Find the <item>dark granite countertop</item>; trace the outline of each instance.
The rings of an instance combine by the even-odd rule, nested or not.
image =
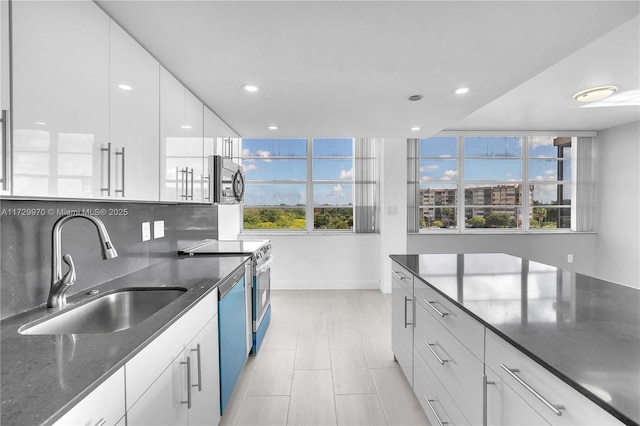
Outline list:
[[[640,290],[574,273],[544,264],[504,254],[488,253],[463,254],[391,255],[392,259],[409,269],[426,284],[430,286],[489,328],[587,397],[627,424],[640,424]],[[416,285],[425,285],[416,280]]]
[[[105,334],[45,335],[22,335],[17,331],[21,326],[46,315],[48,310],[44,306],[4,320],[0,323],[1,343],[1,395],[2,399],[0,424],[5,425],[26,425],[30,426],[51,424],[99,385],[200,300],[250,257],[245,256],[225,257],[174,258],[94,287],[102,292],[128,287],[182,287],[188,289],[185,293],[138,325],[126,330]],[[83,293],[69,297],[68,304],[76,304],[90,297]]]

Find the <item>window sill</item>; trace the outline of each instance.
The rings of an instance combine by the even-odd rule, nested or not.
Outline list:
[[[556,235],[563,234],[561,235],[572,234],[597,234],[597,231],[583,231],[561,230],[550,231],[536,230],[522,231],[524,230],[510,230],[506,229],[502,230],[476,230],[467,229],[463,230],[423,230],[413,233],[409,233],[409,235],[529,235],[527,234],[536,235]]]
[[[239,235],[242,237],[265,237],[272,236],[276,237],[291,236],[355,236],[380,235],[380,233],[356,233],[352,231],[300,231],[268,230],[260,231],[254,230],[250,230],[248,231],[241,231]]]

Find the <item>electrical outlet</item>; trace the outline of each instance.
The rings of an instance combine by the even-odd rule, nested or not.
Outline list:
[[[573,263],[573,256],[572,254],[568,254],[567,257],[567,262],[569,263]]]
[[[142,241],[149,241],[151,238],[151,231],[150,222],[143,222],[142,225]]]
[[[164,222],[165,221],[162,220],[158,221],[154,221],[154,239],[156,239],[164,237]]]

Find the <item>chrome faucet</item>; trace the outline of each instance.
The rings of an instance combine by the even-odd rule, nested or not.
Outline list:
[[[67,293],[76,280],[76,273],[73,261],[69,254],[61,255],[61,239],[62,229],[65,223],[74,218],[84,218],[94,224],[97,230],[101,245],[103,260],[111,259],[118,256],[117,252],[111,243],[109,235],[102,221],[98,217],[82,214],[69,214],[62,217],[55,222],[52,233],[52,275],[50,292],[47,303],[47,307],[52,308],[63,308],[66,304]],[[62,275],[62,261],[67,264],[68,270],[66,274]]]

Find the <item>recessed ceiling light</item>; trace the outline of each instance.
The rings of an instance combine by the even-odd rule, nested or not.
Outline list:
[[[612,86],[602,86],[584,90],[579,92],[574,95],[574,99],[581,102],[586,102],[586,103],[599,101],[608,97],[615,93],[618,87]]]
[[[411,131],[419,131],[421,128],[419,126],[415,126],[411,128]]]
[[[411,101],[418,101],[422,99],[422,95],[413,95],[408,98]]]
[[[272,130],[278,130],[278,126],[274,125],[271,125],[267,127],[269,128],[267,129]]]
[[[193,127],[189,125],[181,125],[180,127],[183,129],[190,129]]]
[[[35,124],[42,126],[46,126],[47,124],[47,123],[39,121],[36,121]]]
[[[126,84],[119,84],[118,87],[119,88],[126,91],[131,91],[132,89],[132,87]]]
[[[470,87],[460,87],[453,90],[454,95],[455,94],[460,95],[468,93],[470,89],[468,88]]]
[[[259,90],[258,86],[251,84],[246,84],[242,86],[243,89],[248,92],[256,92]]]

